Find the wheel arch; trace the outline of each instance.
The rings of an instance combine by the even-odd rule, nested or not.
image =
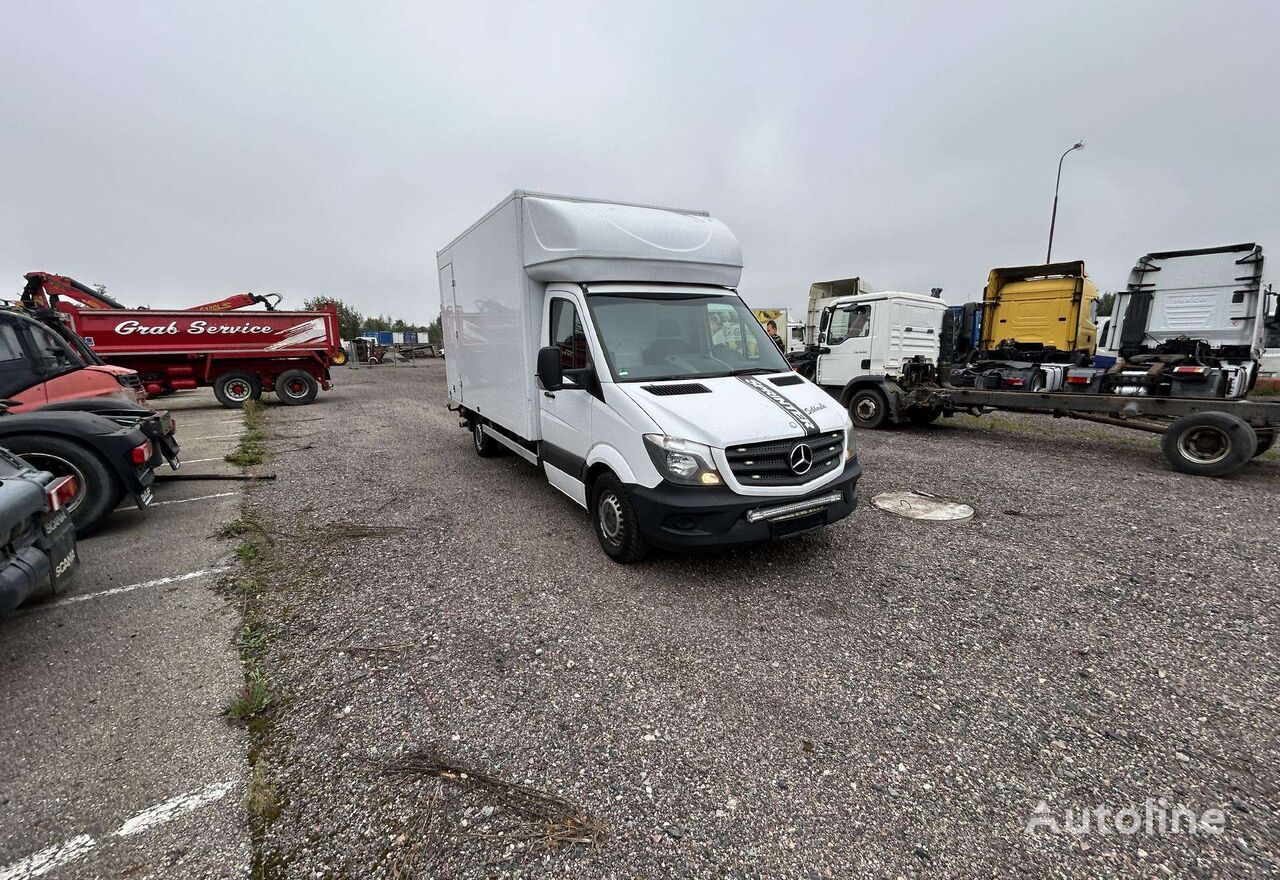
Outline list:
[[[583,482],[587,498],[590,498],[594,483],[602,473],[611,472],[624,484],[635,484],[637,480],[635,474],[619,451],[612,447],[597,443],[588,453],[583,474]]]
[[[881,376],[862,376],[852,379],[842,390],[839,398],[843,408],[847,410],[854,395],[864,389],[874,389],[878,391],[884,396],[887,407],[887,418],[892,423],[899,423],[904,418],[901,411],[903,392],[898,383]]]

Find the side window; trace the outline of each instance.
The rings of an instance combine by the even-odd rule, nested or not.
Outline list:
[[[558,298],[552,300],[550,314],[550,344],[560,350],[562,370],[567,371],[585,368],[588,364],[588,349],[584,329],[573,303],[568,300]]]
[[[38,325],[30,327],[32,342],[36,350],[36,356],[46,369],[76,366],[80,365],[79,360],[62,339],[46,328]]]
[[[865,337],[870,334],[870,323],[871,305],[861,305],[850,308],[837,309],[832,315],[827,345],[836,345],[855,338]]]
[[[0,363],[5,363],[20,360],[24,357],[16,332],[12,326],[3,323],[0,327]]]

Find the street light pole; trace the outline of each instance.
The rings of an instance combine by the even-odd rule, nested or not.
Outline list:
[[[1050,228],[1047,253],[1046,258],[1046,264],[1051,262],[1052,247],[1059,196],[1059,192],[1063,161],[1065,160],[1066,155],[1075,150],[1082,150],[1085,146],[1082,141],[1075,144],[1064,152],[1060,158],[1058,166]]]

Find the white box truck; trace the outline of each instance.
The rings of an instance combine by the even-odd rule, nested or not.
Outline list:
[[[727,226],[702,212],[572,198],[516,191],[438,253],[449,404],[472,435],[474,450],[483,457],[509,450],[543,470],[550,483],[590,512],[601,548],[616,562],[636,562],[650,546],[682,550],[762,541],[795,535],[833,523],[853,512],[860,468],[851,423],[845,411],[818,387],[796,375],[735,291],[742,271],[739,244]]]

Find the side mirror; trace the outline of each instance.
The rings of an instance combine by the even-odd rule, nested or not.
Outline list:
[[[561,390],[563,386],[563,379],[560,350],[553,346],[540,348],[537,358],[537,376],[544,390],[553,392]]]

